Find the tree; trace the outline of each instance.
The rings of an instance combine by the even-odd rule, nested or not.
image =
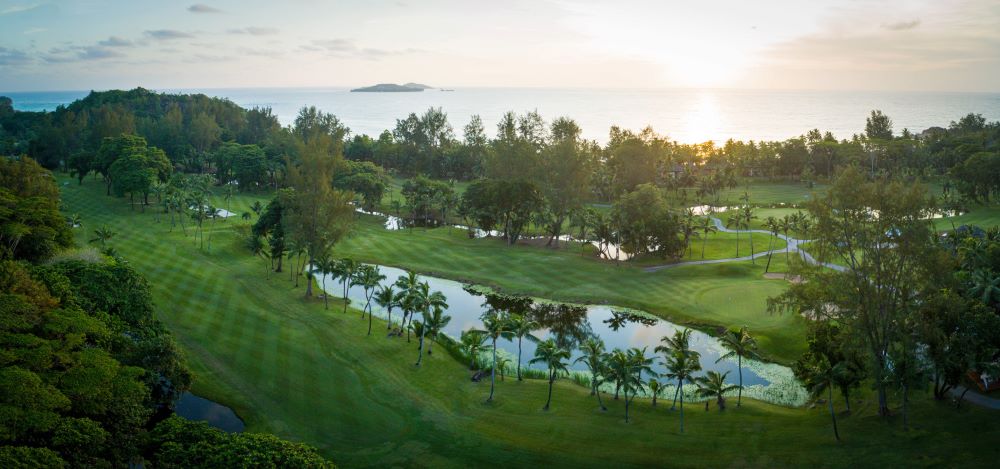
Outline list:
[[[649,391],[652,398],[652,406],[656,408],[658,396],[663,393],[663,384],[655,378],[650,378],[646,385],[646,387]]]
[[[490,347],[486,344],[487,336],[482,331],[472,330],[466,330],[461,333],[459,346],[463,353],[469,358],[470,363],[469,370],[475,369],[476,363],[476,359],[481,351]]]
[[[329,252],[333,245],[337,242],[349,231],[353,216],[353,209],[350,203],[353,198],[352,194],[331,188],[331,183],[341,159],[339,152],[331,156],[326,152],[332,144],[327,138],[316,136],[300,146],[300,158],[298,164],[288,163],[286,182],[292,191],[282,192],[282,206],[288,211],[282,213],[282,220],[287,232],[291,233],[295,242],[305,248],[310,264],[317,258]],[[312,282],[307,284],[305,297],[312,296]]]
[[[781,229],[781,224],[775,217],[769,216],[765,221],[765,226],[770,233],[768,252],[768,260],[765,269],[765,273],[768,273],[773,253],[773,247],[774,241]]]
[[[643,372],[652,373],[651,366],[653,360],[645,355],[646,349],[632,348],[627,351],[616,349],[612,351],[608,359],[608,367],[611,373],[615,377],[617,384],[624,393],[625,407],[625,422],[629,423],[629,415],[630,405],[636,394],[644,388],[645,384],[642,378]]]
[[[717,232],[718,230],[713,220],[710,213],[703,218],[701,224],[699,228],[701,232],[703,240],[702,252],[701,256],[703,260],[705,257],[705,245],[707,244],[707,240],[710,234]]]
[[[532,342],[538,342],[538,338],[531,334],[535,330],[541,327],[537,321],[531,320],[520,314],[512,314],[509,318],[509,330],[512,336],[517,338],[518,342],[517,368],[516,373],[518,382],[522,380],[521,369],[521,355],[522,341],[526,338]]]
[[[737,357],[739,378],[737,407],[741,407],[741,396],[743,387],[742,372],[742,361],[744,358],[753,359],[759,359],[757,352],[757,344],[754,338],[750,334],[747,327],[743,326],[739,331],[728,330],[720,339],[721,344],[729,351],[717,359],[716,363],[734,356]]]
[[[335,279],[339,279],[342,283],[344,304],[342,313],[346,314],[346,309],[349,302],[349,288],[354,285],[359,266],[357,262],[349,258],[343,258],[336,262],[330,266],[330,272]]]
[[[728,218],[726,223],[726,227],[731,229],[735,229],[737,237],[736,256],[739,257],[739,237],[741,229],[742,217],[739,213],[732,213]]]
[[[378,266],[364,264],[360,268],[356,280],[357,284],[363,288],[365,293],[366,303],[362,313],[362,318],[366,310],[368,312],[369,322],[368,335],[371,335],[372,321],[371,301],[376,289],[386,277],[380,271]]]
[[[102,248],[106,247],[107,242],[117,236],[117,232],[113,231],[111,228],[106,225],[94,229],[94,237],[88,242],[93,243],[99,243]]]
[[[581,344],[580,349],[582,355],[576,359],[575,363],[583,362],[587,367],[591,374],[591,395],[596,395],[602,412],[607,410],[601,399],[599,386],[605,376],[607,359],[605,351],[605,344],[600,338],[595,336],[587,339]]]
[[[544,363],[548,369],[548,397],[545,405],[542,409],[547,411],[550,407],[552,395],[552,390],[554,382],[559,372],[567,372],[567,361],[570,357],[570,352],[558,346],[553,339],[548,339],[539,343],[536,349],[534,358],[531,359],[529,363]]]
[[[681,227],[678,218],[670,209],[660,189],[650,184],[644,184],[637,187],[635,191],[623,195],[613,206],[613,216],[619,227],[621,248],[631,254],[640,254],[651,253],[663,258],[680,256],[686,246],[678,235]]]
[[[696,353],[691,351],[690,346],[691,329],[684,329],[682,330],[675,330],[673,336],[665,336],[661,338],[662,345],[657,346],[653,351],[664,354],[665,364],[675,352],[683,354]],[[675,408],[678,395],[682,390],[679,384],[675,389],[674,401],[672,405],[671,410]],[[672,379],[679,379],[675,375]]]
[[[717,408],[721,411],[725,410],[725,393],[730,392],[735,389],[742,390],[742,385],[729,385],[724,381],[730,372],[721,373],[714,371],[708,371],[706,375],[695,379],[695,382],[698,386],[697,394],[702,397],[710,398],[715,396],[717,404]]]
[[[431,311],[442,310],[447,307],[446,298],[442,293],[438,291],[430,292],[428,282],[419,283],[416,289],[407,293],[414,296],[412,300],[416,310],[422,311],[422,325],[419,336],[418,359],[415,365],[419,367],[422,360],[424,343],[432,318]]]
[[[684,412],[684,398],[683,385],[685,381],[692,383],[694,382],[693,373],[701,370],[701,366],[699,362],[700,354],[695,351],[687,351],[687,352],[676,350],[667,355],[666,366],[668,370],[668,376],[677,380],[677,387],[679,391],[680,400],[680,430],[682,434],[684,430],[683,420]]]
[[[385,309],[387,313],[387,329],[390,329],[392,325],[392,321],[391,316],[393,308],[399,305],[399,299],[392,285],[382,285],[375,294],[374,297],[376,304]]]
[[[509,339],[513,337],[510,319],[507,314],[490,309],[482,317],[483,329],[475,331],[482,333],[491,340],[492,353],[493,355],[492,361],[491,382],[490,393],[486,402],[491,402],[494,396],[495,384],[495,378],[497,362],[497,340],[501,338]]]
[[[811,356],[811,360],[804,362],[801,366],[796,368],[797,377],[803,381],[808,391],[814,399],[819,398],[825,390],[828,395],[827,399],[829,411],[831,416],[835,438],[839,443],[840,439],[833,403],[833,391],[840,369],[835,365],[830,363],[825,357],[819,356]]]
[[[581,130],[574,120],[566,118],[558,118],[552,122],[549,143],[540,153],[538,183],[546,202],[545,209],[541,213],[549,238],[546,245],[550,245],[560,237],[566,218],[574,211],[582,207],[583,202],[590,194],[591,159],[585,145],[580,136]]]
[[[431,314],[425,318],[426,334],[429,341],[427,351],[428,355],[432,355],[432,343],[436,340],[438,336],[451,320],[451,316],[443,315],[443,306],[446,307],[446,305],[434,305]]]
[[[418,297],[417,292],[420,283],[417,274],[409,270],[406,275],[398,277],[395,286],[400,289],[398,297],[400,307],[402,308],[404,315],[401,325],[401,330],[407,330],[407,340],[409,343],[409,329],[406,329],[406,321],[408,316],[412,323],[412,317],[418,309],[416,301]]]
[[[0,158],[0,259],[21,259],[31,261],[38,261],[50,257],[58,250],[72,245],[73,235],[69,227],[59,209],[59,191],[50,173],[30,158],[23,157],[18,159]]]
[[[922,187],[916,184],[908,185],[892,180],[867,181],[859,171],[849,168],[837,180],[825,196],[807,203],[816,224],[815,231],[821,242],[847,263],[845,270],[831,272],[813,267],[803,269],[802,274],[809,282],[793,285],[785,293],[769,301],[769,310],[789,309],[799,312],[808,311],[820,319],[833,319],[847,327],[851,337],[856,337],[867,350],[878,398],[880,415],[888,416],[889,349],[908,328],[904,323],[917,309],[942,273],[948,271],[941,264],[945,259],[936,248],[934,232],[923,214],[931,204]]]

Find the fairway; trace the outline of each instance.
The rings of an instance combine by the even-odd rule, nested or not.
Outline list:
[[[632,423],[624,424],[622,403],[607,397],[609,412],[600,412],[586,389],[564,380],[557,382],[551,411],[542,411],[546,390],[544,381],[498,382],[497,401],[484,405],[489,383],[471,383],[466,367],[438,348],[415,370],[416,344],[377,335],[368,338],[356,313],[342,314],[335,308],[325,311],[320,300],[306,301],[285,274],[266,274],[264,259],[251,257],[230,228],[240,220],[206,222],[206,239],[211,239],[211,250],[205,250],[151,211],[130,210],[125,200],[103,196],[103,183],[87,179],[82,186],[60,177],[66,213],[80,213],[84,224],[76,238],[84,246],[92,229],[106,224],[119,234],[109,243],[151,280],[158,313],[184,347],[195,372],[194,392],[233,407],[253,431],[272,431],[283,437],[312,444],[343,467],[425,466],[442,467],[496,466],[625,467],[657,465],[681,467],[882,466],[980,466],[1000,456],[998,413],[965,406],[960,410],[916,394],[910,416],[915,428],[904,432],[898,417],[885,421],[875,415],[874,401],[862,395],[851,416],[840,416],[842,444],[834,443],[825,407],[797,410],[747,400],[741,409],[705,412],[699,402],[685,407],[685,434],[679,433],[679,414],[662,401],[656,409],[642,399],[632,406]],[[765,314],[763,301],[784,288],[783,281],[762,279],[762,262],[676,268],[650,274],[633,267],[594,261],[575,252],[506,247],[494,240],[469,240],[457,230],[386,232],[370,219],[361,219],[353,236],[337,247],[337,254],[487,284],[509,291],[570,300],[621,304],[645,309],[675,321],[730,326],[749,324],[770,356],[790,362],[804,347],[801,318]],[[261,196],[234,198],[231,211],[240,213]]]

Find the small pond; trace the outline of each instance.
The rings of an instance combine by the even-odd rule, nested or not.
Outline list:
[[[231,408],[210,400],[193,394],[189,392],[184,392],[175,403],[174,412],[183,418],[194,421],[206,421],[209,425],[230,433],[241,432],[246,428],[244,423]]]

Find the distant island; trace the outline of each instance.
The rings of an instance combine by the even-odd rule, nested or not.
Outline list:
[[[426,89],[432,89],[434,88],[427,85],[416,83],[408,83],[401,85],[388,83],[365,87],[349,90],[352,92],[420,92]]]

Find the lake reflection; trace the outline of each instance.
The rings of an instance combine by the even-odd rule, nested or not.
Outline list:
[[[647,355],[655,355],[654,350],[662,337],[672,335],[683,327],[652,317],[623,312],[621,308],[603,305],[589,305],[585,306],[535,302],[530,313],[543,327],[533,334],[542,340],[552,337],[563,346],[572,348],[572,361],[581,355],[577,347],[587,336],[594,335],[603,340],[608,351],[618,348],[647,347]],[[441,291],[447,298],[448,307],[445,313],[453,318],[442,332],[457,340],[463,330],[482,327],[481,315],[491,308],[488,298],[469,289],[459,282],[421,275],[421,280],[429,283],[431,290]],[[715,361],[726,351],[716,339],[698,330],[692,330],[690,346],[701,354],[702,373],[712,370],[723,372],[730,371],[729,382],[737,382],[737,364],[735,360]],[[744,360],[743,386],[760,385],[767,386],[770,382],[748,368],[749,360]],[[381,284],[390,285],[407,272],[397,268],[379,266],[386,279]],[[361,308],[365,304],[364,291],[359,285],[349,289],[348,296],[355,307]],[[534,366],[527,363],[534,355],[535,345],[526,339],[522,345],[522,366]],[[512,341],[500,339],[497,347],[507,352],[516,361],[517,347],[516,339]],[[327,277],[326,290],[334,297],[343,293],[343,283]],[[658,354],[652,369],[659,373],[666,371]],[[572,363],[569,369],[586,372],[586,367],[581,363]],[[397,322],[403,317],[399,308],[393,308],[393,321]],[[372,308],[378,316],[385,317],[385,312],[373,302]]]

